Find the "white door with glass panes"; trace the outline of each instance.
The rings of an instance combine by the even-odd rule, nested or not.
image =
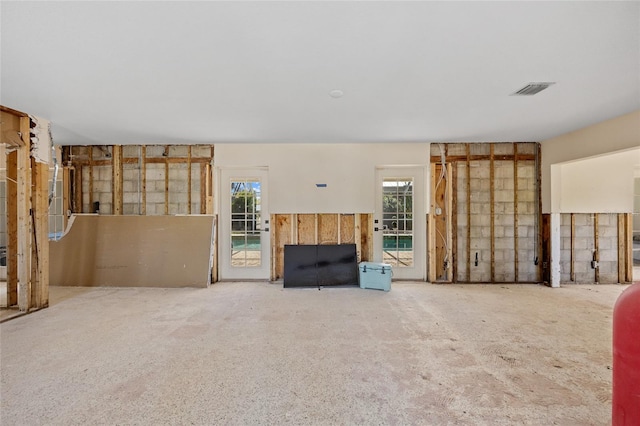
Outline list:
[[[376,169],[376,203],[373,226],[374,232],[374,261],[392,264],[393,279],[416,280],[424,280],[426,268],[426,254],[425,171],[425,167],[386,167]]]
[[[270,279],[270,242],[267,181],[268,173],[266,169],[245,169],[223,168],[220,172],[220,212],[218,250],[220,259],[219,278],[225,280],[257,279]]]

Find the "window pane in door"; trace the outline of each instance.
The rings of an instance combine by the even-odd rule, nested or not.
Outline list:
[[[383,262],[388,263],[395,267],[412,267],[414,262],[413,244],[414,240],[413,229],[413,178],[385,178],[383,182],[383,204],[382,208],[383,214]]]
[[[261,231],[260,202],[261,188],[260,181],[254,180],[233,180],[231,186],[231,267],[257,267],[261,265]]]

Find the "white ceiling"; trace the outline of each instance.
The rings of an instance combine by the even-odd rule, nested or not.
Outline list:
[[[111,144],[268,142],[541,141],[640,108],[640,2],[252,2],[20,2],[1,1],[1,104],[52,120],[56,144]],[[530,97],[509,96],[528,82],[556,81],[549,89]],[[334,99],[328,94],[339,88],[345,95]]]

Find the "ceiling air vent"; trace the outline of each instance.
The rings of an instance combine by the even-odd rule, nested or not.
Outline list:
[[[539,82],[537,83],[530,83],[525,86],[514,93],[512,95],[523,96],[534,95],[538,93],[552,85],[556,83],[552,82]]]

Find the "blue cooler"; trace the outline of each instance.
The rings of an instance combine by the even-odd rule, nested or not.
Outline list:
[[[391,285],[392,270],[390,264],[383,263],[361,262],[359,265],[359,280],[360,288],[377,289],[386,291],[390,291]]]

